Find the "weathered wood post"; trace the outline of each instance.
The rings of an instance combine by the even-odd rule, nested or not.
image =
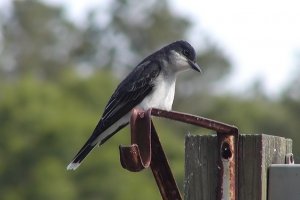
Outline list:
[[[263,135],[240,135],[238,143],[238,182],[237,187],[238,190],[237,199],[242,200],[263,200],[267,199],[267,179],[268,167],[272,164],[285,164],[285,157],[288,153],[292,153],[292,140],[281,137],[267,135],[261,134]],[[219,174],[220,167],[218,166],[218,162],[220,154],[220,150],[218,147],[217,135],[207,135],[203,136],[195,135],[186,135],[185,152],[185,170],[184,199],[189,200],[213,200],[217,199]]]

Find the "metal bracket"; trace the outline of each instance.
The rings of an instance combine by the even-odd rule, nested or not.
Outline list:
[[[285,164],[294,164],[294,158],[293,153],[288,153],[287,155],[286,153],[285,160]]]
[[[170,168],[166,157],[151,119],[151,115],[165,118],[202,127],[208,129],[216,131],[218,138],[218,145],[220,154],[219,159],[219,179],[217,199],[237,199],[237,183],[238,179],[237,172],[237,165],[238,151],[237,147],[238,137],[238,129],[234,126],[229,125],[224,123],[202,117],[173,111],[167,111],[153,108],[146,111],[138,109],[133,109],[130,123],[131,125],[131,146],[120,146],[120,160],[123,167],[128,170],[134,172],[140,171],[150,166],[158,186],[163,199],[166,200],[181,200],[182,198]]]
[[[134,109],[132,113],[130,124],[131,124],[131,141],[132,145],[128,147],[121,146],[119,147],[120,153],[120,160],[123,167],[128,170],[134,172],[140,171],[150,166],[155,179],[160,191],[161,195],[164,200],[172,199],[176,200],[180,200],[182,199],[178,188],[170,168],[166,157],[158,137],[157,133],[151,120],[151,110],[145,111]]]

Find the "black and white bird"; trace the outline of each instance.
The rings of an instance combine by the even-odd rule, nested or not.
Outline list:
[[[75,170],[95,146],[103,144],[106,141],[117,132],[129,123],[132,108],[139,108],[145,110],[152,108],[157,108],[167,110],[171,110],[174,98],[176,78],[177,74],[188,69],[193,69],[201,73],[200,67],[196,64],[196,56],[194,48],[187,41],[176,41],[155,52],[140,62],[133,70],[119,85],[111,97],[104,110],[103,115],[90,137],[71,162],[67,167],[68,170]]]

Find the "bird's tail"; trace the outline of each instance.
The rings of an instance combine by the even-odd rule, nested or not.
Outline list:
[[[101,120],[98,125],[96,127],[92,135],[80,150],[69,165],[67,166],[67,170],[76,170],[80,165],[83,160],[90,152],[92,150],[98,145],[102,145],[104,143],[117,132],[128,124],[128,122],[121,124],[114,130],[105,130],[104,132],[102,128],[101,130]]]
[[[67,170],[76,170],[80,165],[83,160],[90,152],[96,145],[92,145],[88,143],[87,142],[77,154],[69,165],[67,166]]]

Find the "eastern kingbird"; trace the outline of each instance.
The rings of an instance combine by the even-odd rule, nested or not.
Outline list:
[[[79,166],[83,160],[96,145],[101,145],[117,132],[128,124],[130,119],[132,109],[137,107],[146,110],[152,108],[157,108],[167,110],[171,110],[174,98],[176,77],[179,72],[184,71],[191,68],[201,73],[200,67],[196,64],[196,57],[194,48],[187,41],[176,41],[155,52],[140,62],[133,70],[119,85],[111,97],[104,110],[103,115],[90,137],[71,162],[67,167],[68,170],[74,170],[79,167]]]

